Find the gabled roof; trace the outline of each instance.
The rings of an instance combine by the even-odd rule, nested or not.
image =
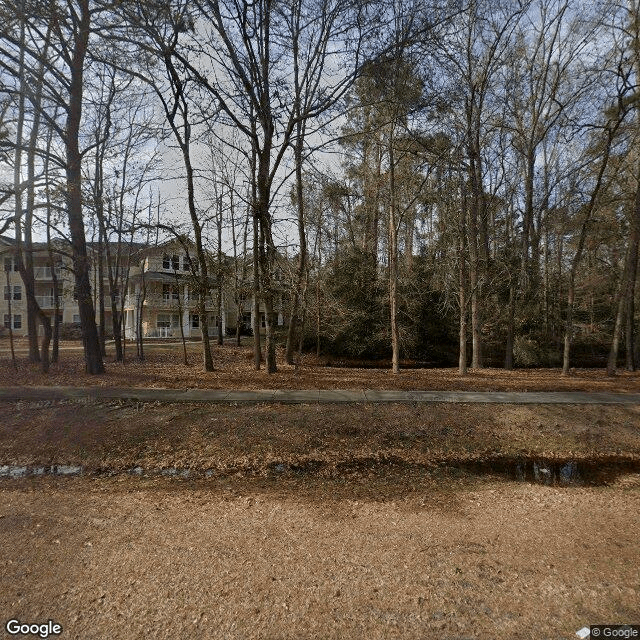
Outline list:
[[[65,247],[70,247],[70,243],[68,241],[61,238],[52,238],[51,242],[53,249]],[[0,243],[7,247],[16,247],[16,242],[15,238],[4,235],[0,235]],[[44,251],[48,250],[49,246],[47,242],[32,242],[33,251]]]

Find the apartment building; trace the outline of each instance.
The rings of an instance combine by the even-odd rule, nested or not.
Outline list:
[[[60,253],[54,254],[53,265],[47,243],[35,243],[33,255],[36,299],[42,310],[53,319],[56,307],[56,289],[58,294],[58,313],[60,322],[67,323],[79,322],[77,303],[73,302],[73,280],[71,271]],[[11,327],[17,336],[27,335],[27,306],[24,285],[19,272],[14,239],[0,235],[0,259],[3,265],[2,282],[3,295],[0,301],[0,311],[3,321],[2,327],[5,332]]]
[[[100,252],[103,259],[102,269],[98,269],[99,255],[97,245],[89,242],[87,248],[91,258],[91,279],[96,319],[99,325],[99,293],[104,296],[105,333],[110,336],[112,329],[112,297],[123,312],[123,328],[126,339],[134,339],[140,329],[144,338],[179,338],[183,333],[186,338],[201,338],[201,322],[198,301],[198,288],[194,276],[195,249],[174,240],[155,246],[141,244],[109,245],[113,265],[106,264],[104,247]],[[56,241],[51,254],[46,243],[35,243],[33,252],[36,298],[42,310],[53,319],[56,306],[56,289],[59,321],[64,326],[78,326],[80,320],[77,302],[74,295],[74,278],[68,243]],[[15,240],[0,235],[0,258],[4,267],[3,298],[0,302],[4,333],[11,326],[16,336],[27,336],[27,313],[24,286],[17,266]],[[235,333],[238,317],[232,259],[224,257],[222,304],[218,309],[217,263],[212,257],[209,279],[209,290],[205,303],[210,336]],[[242,287],[240,320],[243,333],[252,330],[254,310],[250,270]],[[283,326],[285,322],[285,296],[280,295],[277,302],[278,325]],[[264,307],[260,305],[260,326],[265,329]],[[107,269],[111,269],[114,291],[110,289]],[[281,279],[281,269],[275,275]],[[99,283],[102,273],[102,288]]]
[[[199,306],[198,285],[196,278],[198,267],[195,257],[195,248],[170,241],[156,247],[146,247],[138,252],[129,270],[124,310],[124,328],[126,338],[134,339],[140,327],[145,338],[167,338],[183,336],[190,338],[202,336]],[[234,299],[223,277],[222,304],[218,309],[217,278],[212,264],[213,276],[209,276],[209,293],[205,299],[209,336],[217,336],[219,331],[225,334],[233,313],[230,303]]]

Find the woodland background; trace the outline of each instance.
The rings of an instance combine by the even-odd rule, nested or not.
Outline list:
[[[286,344],[286,360],[292,363],[301,348],[352,358],[389,358],[396,372],[402,357],[434,365],[483,366],[562,366],[566,374],[574,364],[634,368],[638,365],[637,267],[640,238],[640,158],[638,154],[640,37],[638,1],[512,0],[431,3],[423,0],[176,0],[139,2],[98,0],[6,0],[0,9],[0,158],[2,231],[15,239],[29,308],[30,356],[48,366],[50,340],[59,329],[37,305],[33,291],[33,241],[46,241],[72,256],[87,372],[102,373],[104,360],[93,300],[87,240],[94,244],[113,289],[126,290],[133,245],[176,238],[194,248],[192,277],[203,297],[224,280],[238,302],[251,296],[267,311],[265,345],[254,327],[256,369],[263,346],[267,372],[276,371],[276,344]],[[278,333],[274,303],[284,295],[288,310],[286,335]],[[205,370],[214,367],[207,339],[202,347]],[[38,345],[37,324],[44,328],[44,340]]]

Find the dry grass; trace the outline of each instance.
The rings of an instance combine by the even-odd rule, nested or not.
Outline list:
[[[148,344],[144,363],[136,360],[132,344],[128,346],[127,362],[114,363],[112,352],[106,359],[107,373],[103,376],[90,376],[85,373],[82,353],[75,343],[62,351],[60,363],[52,365],[50,374],[44,376],[37,366],[28,363],[24,351],[24,342],[19,342],[18,372],[13,369],[8,352],[8,344],[5,340],[0,343],[0,385],[8,386],[59,385],[88,386],[235,389],[346,389],[516,391],[597,391],[640,392],[640,373],[620,372],[616,377],[607,377],[605,371],[598,369],[579,369],[568,377],[563,377],[559,369],[522,369],[509,372],[502,369],[481,369],[461,378],[455,368],[427,369],[404,369],[396,376],[386,369],[326,367],[312,355],[305,356],[300,366],[285,365],[279,351],[278,372],[272,375],[254,371],[250,346],[236,347],[229,344],[222,347],[215,346],[213,352],[215,372],[203,372],[199,343],[188,344],[189,366],[183,365],[181,345]]]

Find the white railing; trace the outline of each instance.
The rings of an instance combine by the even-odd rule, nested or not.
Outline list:
[[[155,338],[165,338],[174,337],[176,329],[168,327],[157,327],[150,330],[146,337]]]
[[[55,301],[54,296],[35,296],[36,300],[38,304],[41,309],[55,309]],[[63,300],[59,299],[59,307],[62,308],[62,301]]]
[[[34,276],[36,280],[52,280],[53,276],[51,267],[47,266],[42,267],[36,267],[34,270]],[[55,273],[56,277],[61,278],[62,271],[60,267],[55,267]]]

